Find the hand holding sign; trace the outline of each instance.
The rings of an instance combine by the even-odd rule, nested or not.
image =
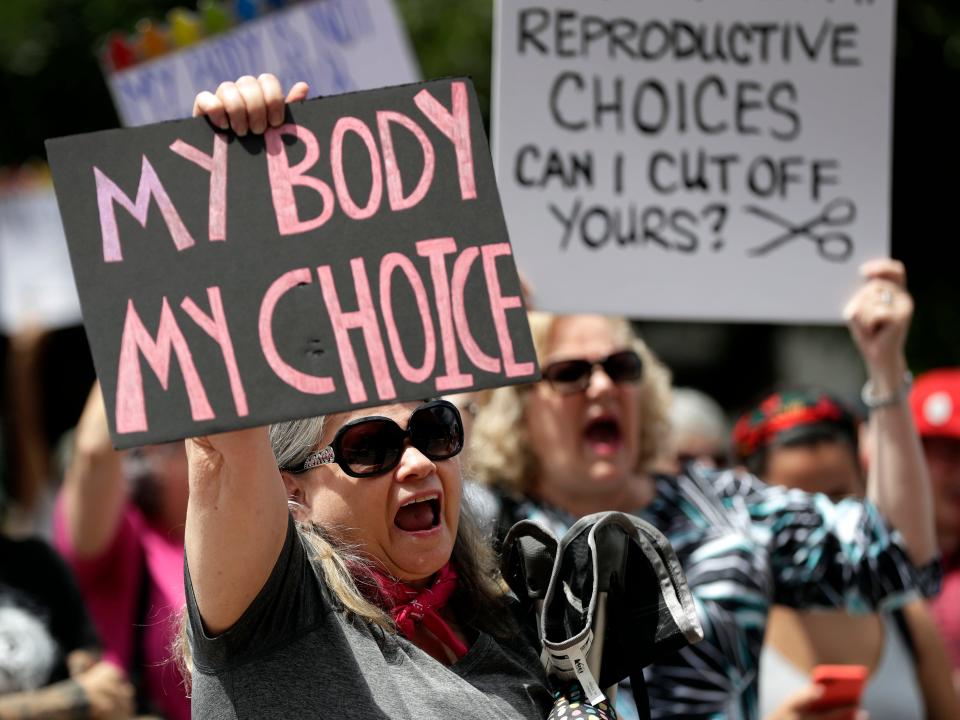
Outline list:
[[[285,115],[284,104],[306,100],[310,87],[304,82],[297,82],[284,97],[279,80],[272,74],[264,73],[255,79],[251,76],[243,76],[235,82],[222,82],[215,94],[208,91],[200,92],[195,99],[192,113],[194,117],[206,116],[220,129],[233,129],[238,136],[245,136],[248,130],[258,135],[266,131],[268,122],[270,127],[278,127],[283,124]]]
[[[851,334],[863,358],[877,394],[887,396],[899,392],[907,366],[904,350],[913,312],[913,301],[906,287],[906,272],[903,264],[897,260],[879,259],[864,264],[860,269],[864,282],[848,303],[844,311]]]
[[[275,77],[244,78],[197,97],[195,108],[218,126],[228,123],[237,133],[212,132],[209,123],[193,120],[51,141],[48,146],[88,333],[105,395],[115,445],[124,447],[354,408],[534,379],[536,366],[476,101],[468,81],[449,80],[335,97],[287,107],[282,124],[277,124],[284,97]],[[302,99],[307,87],[298,84],[287,99]]]

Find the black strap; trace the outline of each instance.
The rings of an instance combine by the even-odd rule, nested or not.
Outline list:
[[[650,720],[651,714],[648,693],[643,672],[642,670],[630,675],[630,683],[631,689],[638,714],[639,720]]]
[[[495,535],[493,539],[494,550],[499,555],[502,550],[502,543],[507,534],[514,524],[520,520],[526,519],[520,516],[519,508],[520,504],[515,497],[505,492],[498,492],[499,507],[496,522]]]
[[[907,647],[914,665],[916,665],[917,659],[917,651],[915,643],[913,639],[912,634],[902,609],[897,609],[891,613],[899,633]]]
[[[136,706],[138,715],[154,715],[158,714],[146,691],[145,674],[145,630],[149,615],[151,582],[149,568],[143,546],[141,545],[140,580],[137,592],[136,609],[134,627],[133,650],[131,660],[131,666],[128,670],[130,680],[136,690]]]

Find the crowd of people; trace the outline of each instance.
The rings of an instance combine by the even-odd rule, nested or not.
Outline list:
[[[347,412],[120,452],[112,450],[100,388],[95,384],[73,434],[51,506],[34,503],[50,519],[47,541],[0,538],[0,718],[189,718],[217,719],[327,717],[386,718],[544,718],[548,717],[840,719],[860,708],[876,719],[960,718],[960,368],[911,377],[903,351],[914,310],[901,263],[879,259],[862,267],[863,281],[845,311],[868,380],[861,395],[866,417],[826,392],[801,388],[777,391],[729,427],[723,410],[701,393],[672,388],[670,371],[623,318],[530,312],[529,321],[544,380],[536,384]],[[545,673],[537,634],[500,575],[498,549],[514,523],[532,519],[560,537],[581,519],[608,510],[640,518],[664,534],[678,557],[704,639],[658,655],[620,684],[613,702],[587,702],[580,689]],[[226,84],[197,98],[195,114],[259,132],[282,121],[284,104],[308,96],[301,82],[284,95],[275,77],[265,75]],[[862,701],[830,706],[810,673],[821,665],[865,665],[869,675]]]

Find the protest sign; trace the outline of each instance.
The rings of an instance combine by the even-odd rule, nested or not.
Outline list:
[[[536,379],[536,364],[475,93],[469,80],[444,80],[321,99],[288,106],[286,124],[255,137],[214,131],[204,118],[126,130],[113,130],[48,141],[47,147],[89,338],[117,448],[373,405],[415,399]]]
[[[11,335],[28,328],[56,329],[80,324],[80,310],[55,197],[47,175],[45,182],[28,182],[0,189],[0,333]]]
[[[308,82],[314,95],[328,95],[418,81],[420,75],[405,32],[391,0],[313,0],[274,12],[203,41],[133,67],[115,71],[106,69],[108,84],[123,125],[134,126],[190,116],[195,95],[200,91],[215,89],[219,84],[243,76],[270,72],[278,76],[286,88],[298,81]]]
[[[519,269],[529,281],[536,306],[559,312],[596,311],[651,318],[839,322],[844,302],[856,284],[859,262],[889,253],[889,199],[894,0],[807,0],[803,2],[662,0],[499,0],[496,11],[493,128],[495,166]]]

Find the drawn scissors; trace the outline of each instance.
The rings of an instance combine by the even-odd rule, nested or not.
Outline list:
[[[744,208],[746,212],[769,221],[784,228],[789,231],[764,244],[747,251],[750,256],[762,256],[799,237],[804,237],[816,243],[820,257],[833,262],[842,262],[848,260],[853,251],[853,243],[851,237],[846,233],[838,231],[826,232],[814,232],[822,226],[831,227],[850,225],[856,217],[856,207],[852,200],[845,198],[838,198],[827,204],[819,215],[802,224],[796,225],[781,217],[759,206],[751,205]]]

